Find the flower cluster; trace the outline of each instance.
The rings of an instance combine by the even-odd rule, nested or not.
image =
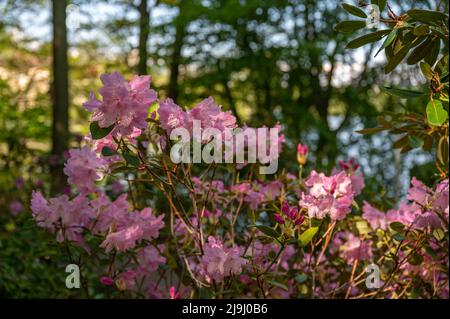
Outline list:
[[[148,109],[151,104],[156,101],[157,95],[155,91],[150,88],[151,76],[134,76],[130,82],[126,81],[121,74],[115,72],[111,74],[104,74],[100,77],[104,86],[98,90],[104,99],[102,101],[98,100],[92,91],[89,100],[82,105],[89,111],[93,112],[92,121],[97,123],[102,128],[106,128],[114,125],[113,134],[129,135],[136,129],[144,129],[148,126],[146,121],[148,113]]]
[[[308,192],[301,194],[301,198],[299,202],[300,206],[307,209],[310,217],[321,219],[327,215],[333,220],[343,220],[351,210],[351,206],[355,195],[355,190],[351,179],[344,171],[328,177],[323,174],[312,171],[305,184],[308,188]]]
[[[64,172],[68,177],[68,183],[75,185],[80,193],[85,194],[93,192],[96,188],[94,182],[101,179],[105,170],[107,169],[107,162],[92,151],[86,146],[80,149],[73,149],[69,151],[69,158],[66,163],[64,168]]]
[[[150,240],[159,236],[159,230],[164,227],[163,219],[164,215],[154,216],[150,208],[144,208],[142,211],[128,212],[128,203],[125,195],[120,196],[116,201],[111,202],[107,196],[102,193],[95,199],[91,201],[84,195],[79,195],[71,201],[67,195],[51,198],[49,202],[44,198],[40,192],[33,192],[31,204],[33,215],[39,226],[47,229],[51,232],[57,232],[57,241],[62,241],[67,240],[81,245],[83,242],[82,234],[84,229],[88,229],[94,234],[101,234],[107,236],[101,245],[107,253],[114,248],[117,251],[123,251],[129,249],[134,248],[139,241],[146,240]]]
[[[177,105],[170,99],[160,102],[160,106],[158,110],[159,119],[162,127],[164,128],[169,136],[173,129],[182,127],[191,132],[193,127],[193,121],[196,120],[200,121],[201,127],[202,129],[211,128],[215,128],[222,132],[227,128],[233,128],[237,127],[236,122],[236,118],[232,115],[230,111],[225,112],[221,111],[221,106],[215,104],[213,98],[209,97],[198,104],[192,109],[185,111],[179,106]]]
[[[190,131],[195,120],[201,121],[202,129],[214,128],[221,132],[236,127],[236,118],[229,112],[225,112],[209,97],[190,110],[184,110],[169,99],[159,102],[159,108],[147,123],[148,108],[157,98],[156,92],[150,89],[150,77],[134,77],[129,83],[118,73],[102,75],[101,102],[92,94],[85,107],[95,113],[92,118],[105,133],[99,140],[87,135],[83,141],[89,145],[70,151],[64,170],[70,184],[76,186],[77,194],[68,193],[46,200],[43,195],[43,188],[32,193],[31,210],[38,226],[45,228],[68,247],[78,246],[77,253],[83,264],[96,269],[98,281],[109,293],[116,290],[127,296],[143,296],[151,298],[238,297],[282,298],[297,297],[365,297],[374,292],[351,280],[363,277],[367,265],[379,260],[383,278],[393,278],[378,293],[385,297],[400,297],[406,290],[411,297],[414,288],[422,287],[422,296],[448,297],[448,248],[449,180],[442,178],[433,189],[414,178],[405,200],[396,208],[380,210],[361,198],[365,182],[356,160],[340,161],[330,174],[312,170],[306,178],[302,178],[309,151],[306,145],[297,146],[298,176],[284,171],[275,176],[262,178],[255,173],[255,167],[244,164],[221,167],[215,164],[203,170],[201,165],[175,164],[168,160],[170,151],[162,145],[174,129],[185,128]],[[413,231],[407,234],[388,226],[394,221]],[[280,151],[284,135],[270,135],[266,141],[277,142]],[[10,211],[15,214],[23,210],[20,203],[10,201]],[[248,154],[252,151],[247,137],[240,141]],[[158,151],[153,151],[154,143],[159,143]],[[103,178],[102,185],[95,184]],[[359,208],[362,201],[362,215]]]
[[[204,254],[201,259],[202,268],[207,281],[214,281],[218,283],[223,281],[225,277],[233,275],[240,274],[242,270],[242,268],[247,262],[244,258],[240,257],[241,253],[238,247],[230,248],[225,247],[223,243],[211,236],[210,236],[207,243],[203,246]]]
[[[392,209],[384,213],[370,205],[368,202],[364,202],[363,211],[363,216],[369,223],[373,229],[379,228],[385,230],[390,223],[394,222],[398,222],[413,229],[430,227],[435,228],[440,228],[444,227],[444,221],[448,220],[449,208],[449,179],[444,180],[437,185],[434,191],[426,186],[420,181],[413,177],[411,184],[412,186],[408,192],[407,198],[410,202],[401,202],[398,209]]]

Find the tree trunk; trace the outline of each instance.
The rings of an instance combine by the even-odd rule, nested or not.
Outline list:
[[[172,55],[171,59],[170,70],[170,76],[168,90],[168,97],[172,98],[175,101],[177,101],[179,93],[178,81],[179,73],[179,67],[181,63],[181,51],[185,34],[185,23],[182,18],[183,10],[183,3],[181,3],[179,9],[180,13],[176,20],[176,32]]]
[[[68,106],[69,102],[68,85],[67,37],[66,20],[66,0],[52,0],[53,20],[53,73],[52,94],[53,104],[52,141],[52,158],[54,159],[51,164],[51,190],[53,194],[61,191],[66,184],[66,180],[63,171],[63,156],[68,147],[69,132],[68,117]]]
[[[147,0],[141,0],[139,7],[140,20],[139,21],[140,32],[139,37],[139,52],[138,75],[144,75],[148,74],[147,69],[148,50],[147,47],[150,30],[150,16],[148,8]]]

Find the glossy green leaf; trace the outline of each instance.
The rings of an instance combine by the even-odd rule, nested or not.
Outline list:
[[[139,158],[131,152],[128,150],[127,150],[122,153],[124,154],[122,154],[127,163],[133,166],[139,166],[140,164]]]
[[[106,128],[103,128],[98,125],[98,122],[92,122],[90,125],[90,130],[92,139],[97,140],[97,139],[101,139],[107,136],[113,129],[115,125],[114,124]]]
[[[372,134],[380,132],[386,129],[383,127],[375,127],[373,128],[368,128],[360,130],[354,131],[357,133],[365,135],[368,134]]]
[[[367,18],[367,16],[365,12],[361,9],[355,6],[345,3],[343,3],[342,6],[347,12],[355,16],[362,18]]]
[[[268,236],[276,239],[280,237],[280,235],[277,231],[270,227],[263,225],[254,225],[254,227],[255,227],[263,233]]]
[[[448,114],[446,110],[444,110],[442,103],[438,100],[430,100],[426,107],[426,111],[428,123],[431,125],[436,126],[440,126],[445,123],[448,117]]]
[[[351,41],[347,44],[346,48],[353,49],[360,47],[364,45],[378,41],[390,31],[388,30],[380,30],[375,32],[367,34],[366,34]]]
[[[430,66],[433,66],[435,64],[439,54],[440,50],[440,44],[441,42],[439,38],[435,38],[432,43],[432,45],[429,51],[426,55],[424,59]]]
[[[407,59],[407,64],[412,65],[417,63],[423,59],[427,54],[432,47],[433,45],[433,40],[429,36],[425,41],[412,50]]]
[[[317,227],[310,227],[304,232],[299,236],[300,245],[304,247],[305,246],[309,244],[309,243],[317,232],[319,228]]]
[[[440,19],[444,21],[448,19],[447,15],[441,12],[428,10],[414,9],[412,9],[406,12],[408,16],[417,21],[426,22],[437,23]]]
[[[398,222],[394,222],[390,223],[389,227],[395,231],[395,232],[399,233],[403,233],[404,231],[404,225],[402,223]]]
[[[449,55],[447,54],[445,54],[437,63],[435,67],[435,71],[440,75],[442,76],[445,72],[448,72],[449,60]]]
[[[411,135],[409,135],[408,138],[409,145],[413,148],[420,148],[422,147],[424,143],[423,139],[422,139],[419,137]]]
[[[387,86],[379,88],[382,90],[382,91],[393,96],[409,99],[407,98],[415,98],[420,97],[424,95],[424,92],[412,90],[397,88]]]
[[[396,39],[397,35],[398,29],[394,28],[389,34],[378,51],[376,52],[375,57],[377,56],[379,52],[387,47]]]
[[[433,76],[433,72],[429,64],[425,62],[421,62],[420,64],[420,68],[422,72],[426,79],[431,80]]]
[[[339,32],[348,33],[350,33],[363,28],[366,26],[366,22],[364,21],[342,21],[335,25],[334,29]]]
[[[405,45],[396,53],[394,55],[391,60],[387,63],[384,69],[384,70],[386,74],[392,72],[399,63],[403,61],[404,57],[405,58],[409,51],[410,47],[409,45]]]
[[[118,153],[114,150],[106,146],[104,148],[103,146],[101,153],[102,155],[107,157],[110,156],[117,155]]]
[[[427,25],[421,25],[423,24],[416,26],[413,30],[413,34],[417,36],[423,35],[427,35],[429,32],[429,26]]]

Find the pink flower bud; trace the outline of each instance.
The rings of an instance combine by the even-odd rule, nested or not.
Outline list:
[[[106,276],[102,276],[100,280],[101,284],[106,285],[104,286],[109,286],[113,285],[114,281],[112,278]]]
[[[279,224],[284,224],[285,222],[283,218],[279,214],[275,214],[274,217],[275,221]]]
[[[294,208],[292,208],[289,213],[289,217],[292,221],[293,220],[297,219],[298,215],[298,209]]]
[[[307,145],[298,144],[297,147],[297,154],[300,155],[304,156],[308,154],[308,149]]]
[[[180,299],[180,295],[179,292],[177,292],[175,287],[173,286],[171,287],[170,288],[170,299]]]
[[[289,214],[290,210],[290,209],[289,205],[287,201],[285,201],[282,205],[282,209],[281,209],[284,214],[287,215]]]
[[[301,216],[297,219],[296,219],[294,223],[296,226],[300,225],[304,222],[305,218],[305,216],[303,215]]]
[[[297,147],[297,159],[300,165],[305,165],[307,161],[308,149],[307,145],[298,144]]]
[[[339,160],[339,166],[344,170],[348,170],[350,167],[350,165],[345,162],[341,160],[340,162]]]

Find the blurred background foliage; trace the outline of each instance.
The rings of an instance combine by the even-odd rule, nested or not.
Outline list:
[[[382,93],[379,88],[384,84],[417,89],[426,85],[426,80],[416,66],[402,65],[387,77],[383,72],[385,57],[381,53],[374,59],[379,43],[352,50],[344,48],[351,36],[333,30],[334,25],[348,16],[337,0],[320,1],[306,0],[107,0],[98,1],[75,0],[67,2],[69,120],[70,146],[74,148],[88,131],[88,113],[81,107],[91,90],[97,90],[101,84],[99,78],[100,74],[117,70],[129,78],[133,74],[152,74],[152,85],[160,94],[160,98],[171,97],[180,105],[191,106],[210,95],[226,110],[231,110],[242,124],[253,126],[281,124],[286,140],[279,166],[296,174],[296,144],[300,142],[309,146],[311,154],[307,168],[330,172],[338,160],[354,156],[360,163],[366,179],[366,195],[379,199],[383,196],[394,201],[403,196],[412,174],[430,185],[435,179],[434,156],[419,149],[403,154],[391,147],[396,137],[390,134],[362,135],[354,131],[377,125],[377,116],[386,111],[416,110],[422,114],[428,99],[405,100]],[[71,295],[62,283],[61,268],[55,261],[56,250],[40,243],[49,242],[30,220],[28,205],[31,190],[39,186],[49,192],[50,177],[48,165],[63,159],[50,157],[52,112],[51,82],[52,74],[52,3],[48,0],[0,0],[0,252],[0,296],[48,297],[48,290],[59,296]],[[388,1],[394,11],[403,12],[411,8],[437,9],[448,13],[448,1]],[[15,200],[22,201],[24,208],[16,218],[12,218],[10,205]],[[42,282],[48,283],[48,287],[42,287]],[[16,183],[22,179],[26,185]]]

